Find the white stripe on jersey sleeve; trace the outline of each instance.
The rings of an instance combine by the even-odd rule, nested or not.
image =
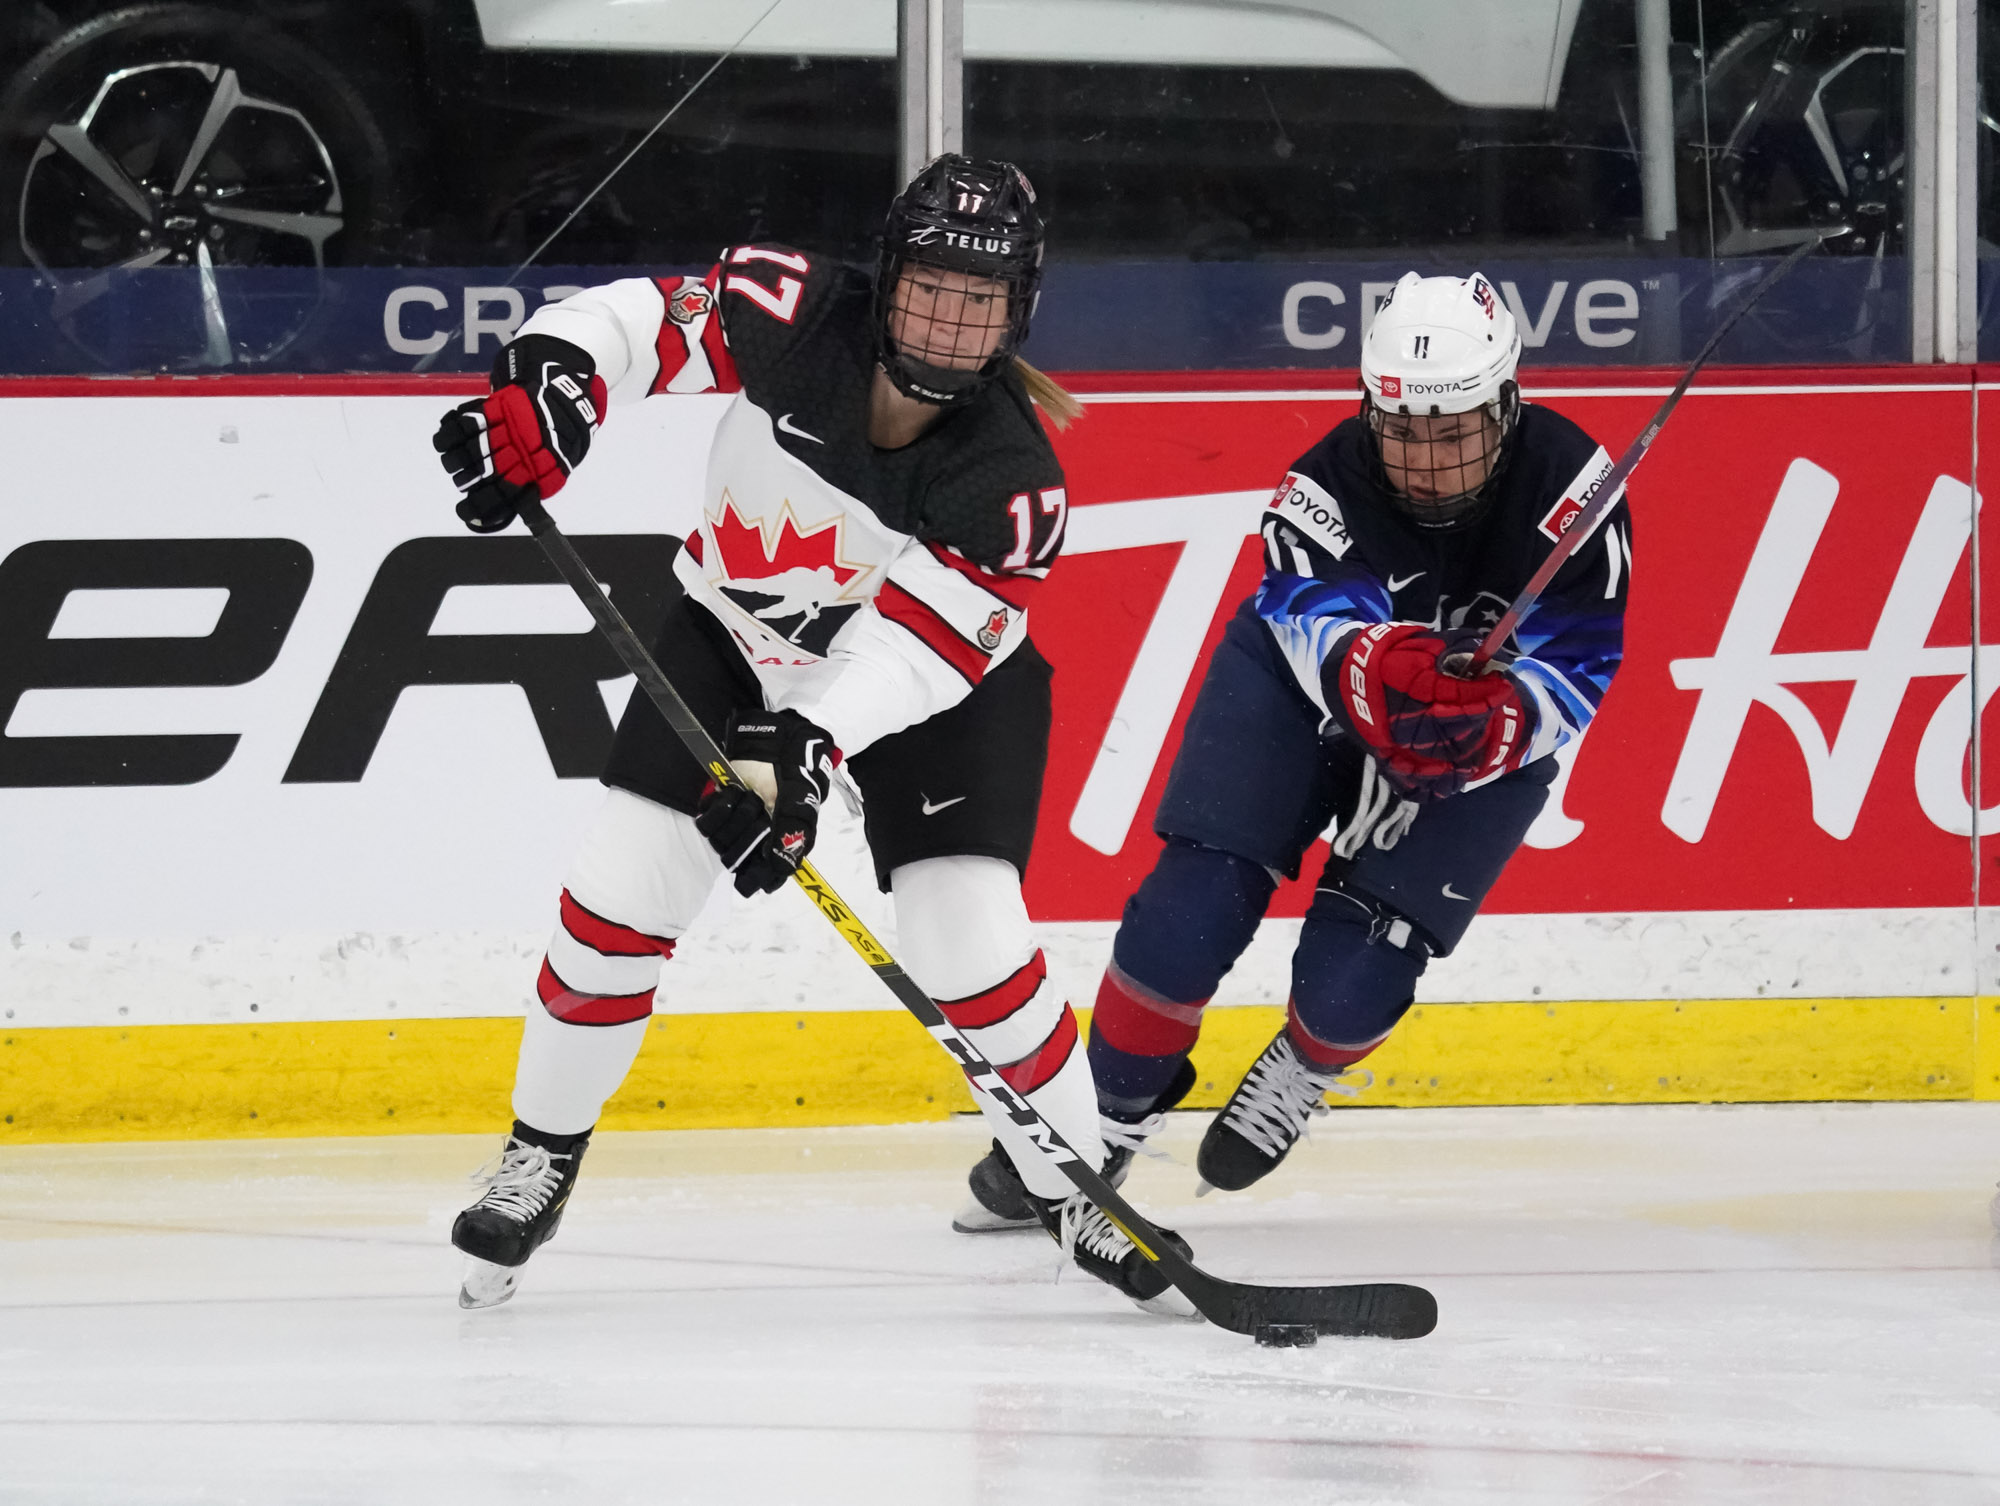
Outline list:
[[[520,334],[537,333],[566,340],[589,352],[615,403],[638,401],[649,393],[660,369],[656,345],[666,306],[658,285],[651,278],[627,278],[587,289],[556,304],[540,308],[521,328]]]
[[[1322,679],[1322,667],[1344,653],[1346,640],[1370,624],[1338,617],[1328,616],[1280,623],[1264,620],[1301,689],[1322,714],[1322,729],[1332,714],[1325,700]]]
[[[1517,684],[1527,692],[1536,710],[1536,729],[1522,763],[1531,762],[1548,755],[1581,735],[1594,716],[1594,708],[1558,670],[1538,660],[1524,658],[1507,665]]]

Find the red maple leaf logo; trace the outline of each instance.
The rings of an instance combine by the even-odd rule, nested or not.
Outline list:
[[[680,288],[668,301],[667,313],[674,322],[683,325],[691,324],[694,319],[710,312],[713,306],[713,295],[705,286]]]
[[[839,556],[841,518],[836,517],[813,529],[800,531],[788,505],[784,505],[774,548],[760,525],[742,520],[732,500],[725,494],[722,518],[707,520],[726,580],[752,581],[781,575],[796,569],[810,573],[828,569],[836,587],[843,587],[862,570],[842,563]]]

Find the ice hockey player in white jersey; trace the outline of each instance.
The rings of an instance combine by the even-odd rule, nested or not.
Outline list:
[[[1355,1091],[1366,1060],[1410,1007],[1429,959],[1451,954],[1544,804],[1558,768],[1551,754],[1584,733],[1619,664],[1631,552],[1630,514],[1621,498],[1561,568],[1482,675],[1456,673],[1453,657],[1474,648],[1539,568],[1612,467],[1598,443],[1562,415],[1519,398],[1517,324],[1485,277],[1423,277],[1402,278],[1372,323],[1361,350],[1362,408],[1306,451],[1279,483],[1264,515],[1265,577],[1230,623],[1210,662],[1153,824],[1166,846],[1125,909],[1093,1011],[1089,1048],[1113,1182],[1196,1081],[1190,1058],[1208,1001],[1253,936],[1280,877],[1296,877],[1315,838],[1329,833],[1331,849],[1294,951],[1287,1019],[1205,1133],[1196,1165],[1208,1187],[1240,1191],[1277,1169],[1329,1091]],[[972,1199],[955,1224],[967,1233],[1032,1225],[1010,1150],[1000,1145],[970,1173]]]
[[[1009,1083],[1085,1157],[1100,1158],[1095,1097],[1073,1010],[1050,985],[1019,889],[1035,829],[1051,719],[1050,669],[1027,634],[1027,606],[1063,544],[1066,503],[1061,472],[1030,398],[1074,412],[1069,398],[1016,357],[1037,297],[1045,230],[1029,181],[1013,165],[948,156],[935,161],[894,200],[873,272],[774,244],[729,247],[705,277],[621,279],[537,312],[498,357],[491,395],[447,414],[434,442],[463,495],[458,514],[477,533],[506,528],[526,497],[550,498],[582,459],[610,404],[661,394],[735,392],[709,452],[701,523],[675,561],[683,594],[669,606],[654,654],[757,792],[717,789],[642,694],[632,696],[603,777],[610,791],[572,866],[522,1041],[513,1100],[516,1121],[486,1193],[457,1219],[452,1241],[470,1257],[462,1305],[505,1301],[524,1262],[556,1231],[598,1115],[635,1060],[665,963],[725,873],[745,896],[780,888],[812,847],[819,811],[843,763],[865,798],[865,829],[881,886],[893,896],[902,963]],[[1126,1238],[1038,1155],[992,1102],[981,1101],[1000,1141],[1012,1147],[1037,1218],[1090,1271],[1144,1306],[1190,1311]]]

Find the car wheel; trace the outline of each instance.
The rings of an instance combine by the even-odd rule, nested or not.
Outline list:
[[[322,269],[372,258],[397,211],[394,167],[372,110],[327,58],[264,23],[206,6],[169,4],[118,9],[63,34],[30,60],[0,94],[0,261],[39,268],[53,288],[51,316],[76,345],[113,369],[265,363],[294,343],[323,299]],[[183,274],[167,279],[134,276],[155,268]],[[271,269],[246,279],[236,269]]]

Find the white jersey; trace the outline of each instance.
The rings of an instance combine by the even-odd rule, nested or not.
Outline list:
[[[847,756],[956,704],[1026,639],[1028,597],[1061,549],[1066,507],[1061,471],[1027,396],[1011,372],[899,451],[878,450],[867,439],[869,397],[875,369],[871,287],[864,274],[781,247],[734,247],[704,278],[628,279],[590,290],[537,312],[522,331],[565,339],[588,352],[615,399],[671,393],[735,392],[710,449],[700,526],[674,565],[685,590],[724,625],[760,681],[770,707],[794,709],[827,729]]]

